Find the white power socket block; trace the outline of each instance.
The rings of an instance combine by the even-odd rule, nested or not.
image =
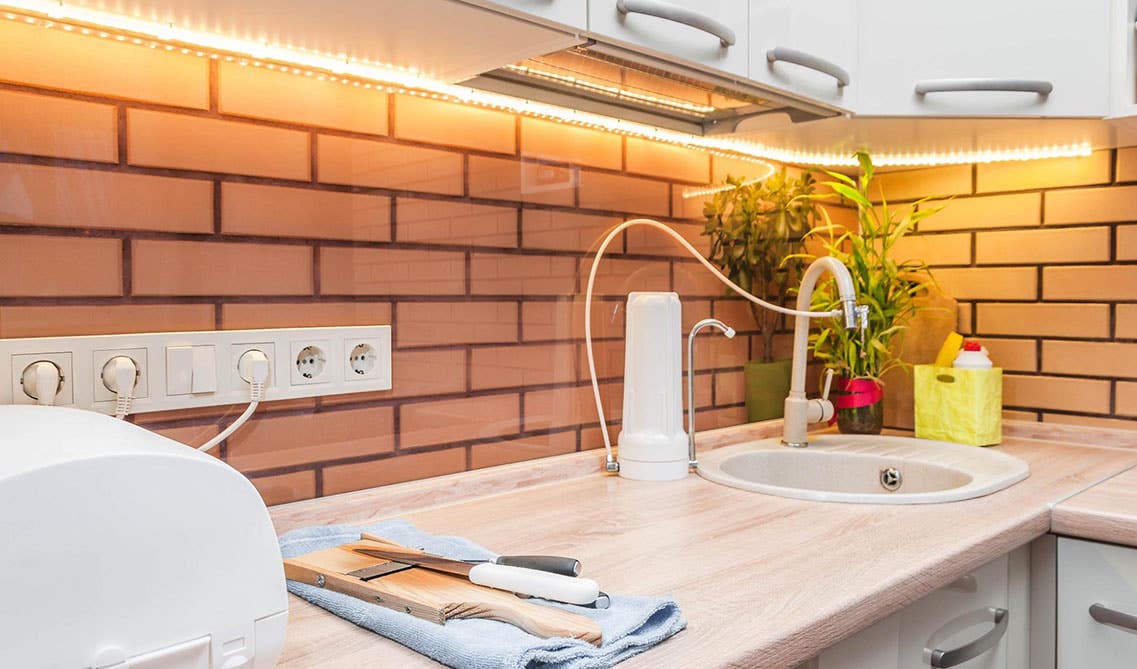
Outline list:
[[[19,339],[0,339],[0,378],[6,375],[10,382],[0,384],[0,403],[35,404],[23,391],[21,380],[25,368],[39,360],[51,361],[61,369],[65,380],[54,404],[113,413],[115,396],[102,384],[102,366],[115,355],[125,355],[138,362],[141,371],[132,408],[135,413],[242,403],[250,401],[250,384],[241,378],[237,362],[248,350],[259,349],[270,359],[270,376],[265,389],[265,400],[273,400],[387,390],[391,389],[391,329],[389,325],[344,327],[182,332]],[[167,391],[173,386],[197,385],[191,379],[207,379],[201,386],[215,390],[191,393],[183,387],[176,395]],[[183,355],[187,346],[206,355]],[[181,366],[190,360],[194,369]]]

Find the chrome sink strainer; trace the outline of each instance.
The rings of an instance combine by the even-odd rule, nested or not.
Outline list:
[[[892,467],[887,467],[880,470],[879,477],[880,486],[889,492],[893,492],[899,489],[902,485],[902,475],[899,469]]]

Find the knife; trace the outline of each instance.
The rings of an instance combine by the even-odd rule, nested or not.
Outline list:
[[[471,564],[489,563],[538,570],[573,577],[579,576],[581,569],[581,563],[573,558],[557,556],[525,555],[517,556],[499,556],[490,560],[478,559],[463,559],[462,561]]]
[[[579,605],[588,605],[595,602],[599,594],[599,585],[591,579],[574,577],[531,569],[486,562],[477,564],[441,557],[389,542],[373,535],[364,534],[361,542],[350,544],[343,547],[355,552],[463,577],[478,585]]]

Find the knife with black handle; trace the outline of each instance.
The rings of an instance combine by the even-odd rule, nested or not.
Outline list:
[[[489,560],[461,560],[471,564],[487,563],[531,569],[572,577],[578,577],[582,568],[579,561],[573,558],[554,556],[525,555],[523,556],[502,556]]]

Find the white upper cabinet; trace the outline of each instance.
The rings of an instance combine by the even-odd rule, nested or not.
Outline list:
[[[632,46],[665,59],[682,61],[715,69],[746,79],[748,71],[748,0],[588,0],[589,31],[603,41]]]
[[[509,12],[524,16],[546,20],[577,29],[583,30],[587,29],[587,0],[464,0],[471,3],[491,8],[497,8],[515,11]]]
[[[1109,0],[958,0],[934,3],[927,0],[860,0],[858,12],[859,64],[855,75],[858,85],[856,112],[861,115],[908,116],[1038,116],[1103,117],[1109,111]]]
[[[854,109],[857,86],[856,74],[857,42],[856,0],[751,0],[749,12],[749,34],[750,38],[749,75],[752,79],[803,97],[848,110]]]

